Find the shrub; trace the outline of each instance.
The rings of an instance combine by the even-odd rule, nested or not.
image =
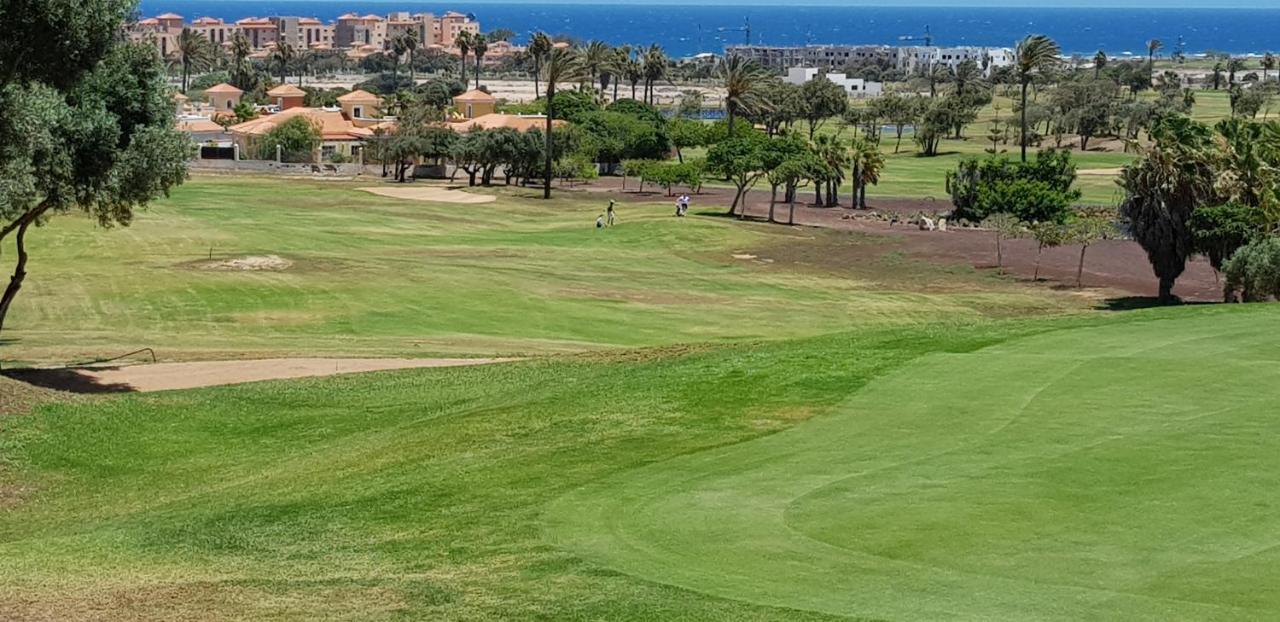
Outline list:
[[[949,172],[946,179],[947,189],[952,198],[955,218],[980,221],[992,214],[1003,212],[1009,213],[1026,222],[1064,222],[1072,205],[1080,196],[1080,192],[1072,188],[1077,172],[1066,151],[1046,150],[1039,153],[1026,163],[1012,161],[1003,156],[990,156],[983,158],[967,158],[961,162],[956,171]]]
[[[265,135],[261,143],[261,159],[275,159],[278,145],[281,149],[283,160],[291,162],[306,162],[311,161],[313,152],[319,145],[321,137],[319,129],[306,117],[296,116],[273,128],[269,133]]]
[[[1198,207],[1192,212],[1188,225],[1193,232],[1196,252],[1204,254],[1216,270],[1222,270],[1225,262],[1240,248],[1261,235],[1265,219],[1261,209],[1237,203],[1229,203],[1223,205]]]
[[[1228,301],[1238,300],[1257,301],[1280,298],[1280,238],[1269,236],[1251,242],[1237,250],[1225,264],[1224,268],[1225,276],[1224,299]]]

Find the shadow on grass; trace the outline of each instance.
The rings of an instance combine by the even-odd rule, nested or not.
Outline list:
[[[134,386],[122,383],[104,383],[84,369],[68,368],[49,369],[29,368],[27,369],[11,369],[0,372],[6,377],[39,387],[74,393],[93,394],[135,392]]]
[[[1190,301],[1176,300],[1172,302],[1162,302],[1157,297],[1143,296],[1127,296],[1123,297],[1110,298],[1103,301],[1098,308],[1102,310],[1115,311],[1127,311],[1172,306],[1198,306],[1224,304],[1219,302],[1207,301]]]

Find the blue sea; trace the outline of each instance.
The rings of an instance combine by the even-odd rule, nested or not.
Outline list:
[[[1188,55],[1208,51],[1257,53],[1280,48],[1280,9],[899,7],[762,5],[725,6],[622,3],[617,1],[600,4],[541,4],[485,2],[426,2],[411,0],[142,0],[141,11],[146,16],[172,11],[190,19],[206,15],[231,20],[249,16],[286,15],[312,16],[328,21],[345,12],[385,14],[397,10],[439,13],[450,10],[474,14],[484,29],[509,28],[524,38],[534,30],[568,34],[584,40],[599,39],[613,44],[662,45],[672,56],[688,56],[702,52],[722,52],[725,45],[746,42],[745,28],[749,22],[752,43],[776,45],[833,44],[898,44],[901,36],[922,35],[927,25],[937,45],[1011,46],[1028,33],[1049,34],[1069,54],[1091,55],[1100,49],[1111,55],[1145,55],[1145,40],[1161,38],[1170,54],[1181,37]]]

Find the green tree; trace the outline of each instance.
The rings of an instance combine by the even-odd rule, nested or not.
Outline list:
[[[1124,167],[1119,184],[1126,194],[1120,205],[1120,215],[1127,221],[1130,234],[1144,249],[1159,281],[1159,300],[1166,302],[1173,301],[1172,288],[1195,249],[1195,239],[1189,223],[1193,210],[1214,201],[1213,135],[1206,126],[1183,117],[1169,117],[1158,122],[1151,130],[1153,142],[1149,147],[1141,147],[1138,161]]]
[[[1114,236],[1116,229],[1116,220],[1114,210],[1107,208],[1089,208],[1079,210],[1069,224],[1067,228],[1068,241],[1080,245],[1080,252],[1078,262],[1076,288],[1082,287],[1083,270],[1087,251],[1090,246],[1099,241],[1109,239]]]
[[[855,206],[859,209],[866,209],[866,190],[868,185],[877,185],[885,164],[885,159],[877,144],[865,138],[853,139],[850,160],[852,169],[850,178],[853,184],[853,195],[850,206]]]
[[[1039,281],[1039,275],[1042,253],[1047,248],[1055,248],[1067,242],[1069,238],[1068,226],[1059,223],[1050,221],[1033,223],[1026,227],[1037,245],[1037,250],[1033,277],[1033,281]]]
[[[848,109],[848,96],[843,88],[835,84],[824,76],[813,78],[800,87],[800,100],[803,104],[802,117],[807,121],[809,139],[813,140],[816,131],[827,119],[841,115]]]
[[[549,36],[544,32],[536,32],[531,39],[527,51],[533,61],[534,68],[533,70],[534,89],[535,100],[539,95],[539,81],[541,74],[541,67],[546,58],[553,46]]]
[[[583,73],[581,62],[576,53],[569,48],[553,48],[547,55],[543,68],[546,87],[547,112],[545,116],[544,185],[544,199],[550,199],[554,157],[553,142],[553,119],[555,115],[554,103],[558,84],[576,81]]]
[[[767,171],[765,151],[768,147],[769,139],[761,133],[753,131],[747,133],[739,134],[715,144],[709,149],[707,156],[707,166],[709,171],[720,174],[734,184],[736,192],[728,212],[729,216],[735,214],[739,204],[744,202],[745,195]],[[745,214],[745,204],[743,210]]]
[[[726,113],[730,134],[732,134],[735,121],[739,113],[745,109],[768,108],[762,97],[762,86],[769,74],[756,63],[736,55],[731,55],[720,62],[717,69],[717,74],[725,91],[725,99]]]
[[[482,69],[483,59],[488,49],[488,40],[483,36],[478,35],[470,37],[471,50],[475,58],[475,88],[480,90],[481,86],[480,80]]]
[[[1021,118],[1021,160],[1025,162],[1027,158],[1027,136],[1028,128],[1027,119],[1028,91],[1034,76],[1058,64],[1061,51],[1057,43],[1043,35],[1029,35],[1017,45],[1014,68],[1020,88]]]
[[[1028,162],[1016,162],[1002,156],[990,156],[983,158],[967,158],[961,161],[956,170],[947,174],[946,185],[952,199],[955,217],[973,221],[979,221],[994,213],[1007,212],[1026,222],[1064,222],[1069,214],[1070,207],[1080,196],[1080,191],[1072,188],[1076,177],[1076,169],[1067,151],[1048,150],[1037,153],[1035,158]]]
[[[293,67],[296,62],[298,57],[296,49],[288,43],[281,41],[272,49],[270,56],[271,62],[278,68],[280,77],[280,83],[285,84],[288,73]]]
[[[1205,255],[1215,270],[1221,271],[1226,262],[1238,249],[1263,236],[1267,228],[1266,218],[1262,210],[1256,207],[1234,202],[1211,206],[1201,206],[1194,209],[1188,224],[1193,233],[1195,252]]]
[[[1152,83],[1152,79],[1154,76],[1154,59],[1157,52],[1164,47],[1161,40],[1157,39],[1151,39],[1146,44],[1148,52],[1148,62],[1147,71],[1149,83]]]
[[[465,30],[458,33],[453,43],[459,52],[459,64],[461,75],[461,81],[464,85],[468,83],[467,76],[467,56],[471,49],[472,40],[472,36],[470,32]]]
[[[1094,75],[1095,80],[1099,79],[1102,70],[1107,66],[1108,58],[1104,51],[1100,50],[1095,55],[1093,59]]]
[[[207,69],[212,64],[214,57],[214,52],[207,39],[189,28],[184,27],[177,37],[174,53],[177,57],[182,69],[182,91],[187,92],[189,79],[191,72]]]
[[[642,59],[643,73],[645,84],[645,103],[654,104],[656,99],[656,83],[667,76],[669,58],[660,46],[653,44],[645,52]]]
[[[1270,299],[1280,298],[1280,238],[1273,236],[1265,236],[1257,239],[1242,247],[1225,263],[1224,270],[1225,274],[1224,299],[1230,301],[1258,302]]]
[[[25,239],[31,228],[49,224],[54,215],[81,210],[103,227],[130,224],[134,212],[184,180],[190,148],[189,139],[173,129],[173,107],[162,61],[148,43],[128,44],[120,34],[136,6],[131,0],[109,0],[87,3],[70,0],[41,0],[19,3],[0,3],[0,22],[11,33],[56,33],[33,47],[29,38],[13,36],[0,43],[0,140],[0,240],[14,236],[14,271],[0,299],[0,330],[25,279],[29,255]]]
[[[668,124],[668,132],[672,145],[676,149],[677,157],[680,162],[684,161],[682,149],[701,146],[707,143],[707,126],[700,121],[684,118],[675,118]]]
[[[996,243],[997,268],[1003,270],[1003,245],[1005,241],[1022,237],[1026,230],[1026,224],[1012,214],[1000,212],[992,214],[982,221],[980,226],[992,232]]]
[[[278,153],[283,161],[296,162],[308,162],[313,159],[315,150],[319,147],[321,139],[320,129],[306,116],[295,116],[277,125],[263,137],[260,143],[260,156],[264,159],[275,159]]]

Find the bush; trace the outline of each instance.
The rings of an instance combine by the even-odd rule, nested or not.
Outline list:
[[[1224,298],[1228,301],[1238,300],[1257,301],[1280,298],[1280,238],[1270,236],[1254,241],[1240,248],[1224,265],[1225,277]]]
[[[581,116],[587,113],[600,111],[601,107],[597,101],[594,93],[586,91],[565,90],[556,92],[553,110],[553,118],[566,120],[572,123],[578,123]]]
[[[984,158],[967,158],[961,162],[956,171],[948,172],[946,182],[954,207],[954,218],[980,221],[995,213],[1008,213],[1025,222],[1064,222],[1073,203],[1080,198],[1080,192],[1072,188],[1077,173],[1066,151],[1047,150],[1037,153],[1035,158],[1025,163],[1012,161],[1003,156],[991,156]]]
[[[202,91],[218,84],[226,82],[230,82],[231,79],[228,73],[224,71],[213,71],[197,76],[191,78],[189,85],[190,90]]]
[[[278,145],[281,149],[283,160],[287,162],[311,162],[314,150],[320,145],[321,135],[319,130],[307,117],[295,116],[277,126],[264,136],[260,146],[261,152],[260,157],[264,159],[275,159]]]
[[[1194,235],[1196,252],[1205,255],[1216,270],[1222,270],[1225,262],[1239,249],[1262,234],[1265,222],[1264,215],[1260,209],[1237,203],[1229,203],[1224,205],[1196,207],[1187,223]]]

